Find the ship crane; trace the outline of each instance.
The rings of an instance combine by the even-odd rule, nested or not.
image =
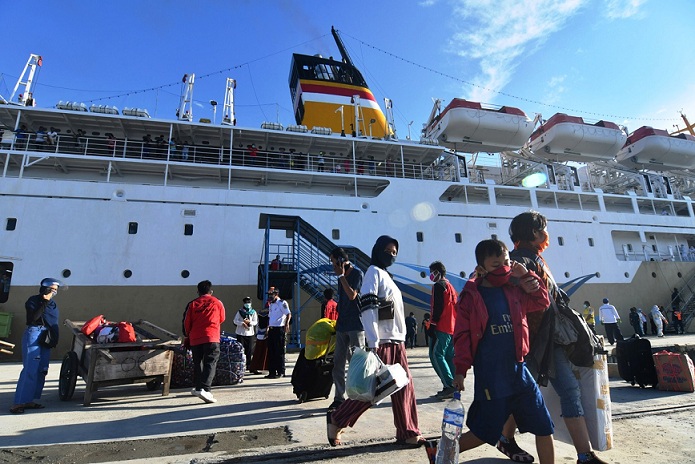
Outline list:
[[[9,99],[9,103],[24,106],[35,106],[35,101],[33,97],[33,84],[37,69],[42,66],[42,57],[39,55],[31,54],[25,66],[23,71],[18,80]],[[17,102],[13,101],[21,85],[24,86],[24,90],[19,94]],[[0,100],[5,101],[5,99],[0,95]],[[23,79],[27,76],[25,81]]]
[[[674,126],[677,130],[676,131],[671,133],[671,135],[688,132],[691,135],[695,136],[695,123],[690,123],[685,114],[681,111],[680,110],[680,115],[683,120],[685,124],[685,128],[681,129],[676,125]]]

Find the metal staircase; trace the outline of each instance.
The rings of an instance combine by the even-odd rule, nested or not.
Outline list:
[[[695,320],[695,275],[693,275],[679,291],[679,296],[681,300],[681,307],[683,326],[686,332],[688,331],[689,325],[694,318]],[[669,323],[664,330],[665,333],[671,333],[675,332],[675,328],[672,322],[672,313],[671,309],[664,311],[669,313],[667,317]],[[672,307],[672,299],[669,303],[668,308],[673,308]]]
[[[322,301],[324,289],[329,288],[336,289],[338,284],[331,266],[329,256],[332,250],[339,246],[299,216],[261,214],[259,220],[259,228],[265,230],[264,248],[258,275],[258,296],[262,299],[270,286],[280,287],[280,297],[289,301],[292,314],[292,326],[288,346],[293,347],[301,347],[301,311],[311,300]],[[343,246],[352,263],[364,272],[369,266],[370,258],[358,248]],[[275,255],[271,250],[275,251],[282,256],[283,264],[280,270],[270,270],[270,263]],[[283,243],[271,243],[272,230],[286,231]],[[309,296],[302,302],[300,288]],[[291,242],[287,244],[288,232],[292,232]]]

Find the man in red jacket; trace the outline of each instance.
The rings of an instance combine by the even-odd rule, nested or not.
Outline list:
[[[435,371],[443,384],[443,389],[434,396],[440,399],[452,398],[456,390],[453,386],[454,374],[454,351],[453,336],[456,318],[457,293],[453,286],[446,278],[446,269],[443,263],[438,260],[430,264],[430,280],[434,283],[431,296],[431,315],[429,333],[430,338],[429,351],[430,360]]]
[[[225,308],[220,300],[212,296],[212,284],[208,279],[198,284],[197,289],[199,297],[188,303],[185,311],[184,322],[184,334],[187,338],[192,352],[194,368],[194,387],[191,391],[191,394],[200,398],[207,403],[217,402],[210,390],[212,382],[215,376],[216,367],[220,354],[220,343],[221,325],[225,319]]]

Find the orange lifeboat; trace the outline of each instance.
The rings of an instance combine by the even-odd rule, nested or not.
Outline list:
[[[621,164],[630,168],[637,169],[665,170],[670,169],[695,169],[695,136],[688,134],[669,135],[667,131],[644,126],[630,134],[624,146],[616,156],[616,160]]]
[[[625,143],[627,136],[615,123],[607,121],[600,121],[594,124],[587,123],[580,117],[572,116],[562,113],[557,113],[535,130],[531,136],[529,148],[537,155],[552,161],[566,161],[589,162],[600,160],[612,160],[620,150]]]
[[[436,114],[441,100],[437,101],[423,132],[426,138],[438,140],[440,145],[462,152],[472,153],[481,152],[495,153],[508,150],[516,150],[522,147],[527,141],[533,130],[533,122],[521,109],[505,106],[497,109],[483,107],[481,103],[454,98],[444,109],[441,113]]]

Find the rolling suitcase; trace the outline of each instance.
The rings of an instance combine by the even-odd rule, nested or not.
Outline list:
[[[656,387],[658,379],[652,353],[651,344],[648,339],[642,338],[635,336],[629,339],[617,341],[616,355],[618,364],[619,375],[625,380],[633,385],[638,384],[641,388],[645,388],[647,384]]]
[[[333,354],[331,353],[314,360],[307,360],[305,356],[305,350],[301,349],[295,366],[292,373],[291,382],[293,388],[293,392],[297,397],[300,403],[316,398],[328,398],[330,394],[333,384],[332,374],[333,366]]]

